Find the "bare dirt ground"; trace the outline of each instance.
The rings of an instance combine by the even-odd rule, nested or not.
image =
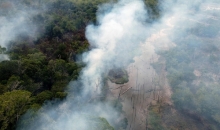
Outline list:
[[[166,77],[166,70],[165,61],[161,63],[159,70],[155,71],[151,65],[151,63],[154,63],[158,61],[159,57],[155,52],[155,48],[162,50],[167,50],[171,47],[175,47],[175,43],[173,43],[169,40],[168,36],[172,31],[175,26],[175,17],[169,17],[165,22],[164,28],[157,31],[148,38],[142,48],[142,55],[134,58],[135,62],[131,64],[126,68],[129,74],[129,82],[123,85],[119,85],[112,83],[108,81],[109,88],[111,88],[108,94],[109,97],[113,97],[120,100],[123,106],[123,110],[128,120],[127,130],[146,130],[147,127],[146,120],[148,116],[148,109],[150,105],[155,105],[159,102],[165,104],[164,106],[170,106],[166,108],[172,108],[170,113],[176,113],[172,106],[173,106],[171,99],[172,91],[170,86]],[[197,21],[193,19],[187,19],[190,21],[199,24],[207,26],[210,24],[202,23],[201,21]],[[195,76],[200,77],[202,74],[199,70],[194,70]],[[209,6],[205,9],[212,9],[218,10],[219,8]],[[208,16],[211,18],[217,20],[216,17]],[[186,119],[180,119],[179,123],[180,122]],[[198,84],[197,82],[194,83]]]
[[[172,105],[171,96],[172,92],[166,78],[165,61],[160,69],[160,73],[156,73],[156,72],[151,65],[151,63],[157,62],[159,57],[155,52],[155,47],[166,50],[172,46],[176,45],[170,41],[166,36],[169,31],[173,28],[172,22],[173,18],[172,17],[166,21],[166,27],[160,30],[147,39],[146,43],[142,47],[142,55],[134,58],[135,62],[129,65],[127,69],[129,76],[129,82],[123,85],[119,85],[112,83],[108,81],[109,88],[111,88],[108,96],[112,97],[117,98],[121,101],[123,106],[123,110],[128,120],[127,130],[146,130],[147,124],[146,126],[146,121],[148,114],[148,107],[155,104],[159,101],[163,100],[163,103],[167,104]]]
[[[169,86],[166,78],[165,67],[164,65],[161,69],[162,74],[157,74],[153,68],[152,69],[151,63],[155,62],[157,61],[159,57],[154,52],[152,48],[147,48],[150,50],[146,50],[141,56],[135,58],[135,62],[129,65],[127,69],[129,76],[129,82],[123,85],[114,84],[109,81],[108,82],[109,88],[111,88],[109,94],[107,95],[112,97],[117,98],[121,101],[123,106],[123,110],[128,120],[128,123],[127,130],[145,130],[146,128],[146,120],[148,113],[148,109],[149,105],[154,104],[156,104],[158,100],[163,100],[164,102],[165,103],[172,104],[171,99],[170,101],[171,93],[172,93]]]

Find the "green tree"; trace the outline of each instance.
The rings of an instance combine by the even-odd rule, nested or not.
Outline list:
[[[18,74],[18,62],[16,61],[4,61],[0,63],[0,81],[2,84],[6,84],[8,79],[14,74],[14,75]]]
[[[45,90],[47,91],[44,91],[40,93],[36,96],[34,100],[36,102],[34,103],[42,104],[45,102],[43,101],[50,100],[51,100],[53,96],[53,93],[51,91]]]
[[[7,91],[7,87],[4,85],[0,84],[0,94],[2,94],[6,92]]]
[[[1,130],[14,129],[15,125],[19,118],[28,108],[31,100],[30,95],[31,97],[31,93],[27,91],[17,90],[11,92],[7,92],[2,95],[0,95],[0,122]]]
[[[5,47],[1,47],[0,45],[0,54],[4,54],[6,52],[6,48]]]
[[[21,85],[22,82],[24,82],[20,80],[20,77],[12,75],[8,80],[7,82],[7,86],[10,91],[18,89]]]

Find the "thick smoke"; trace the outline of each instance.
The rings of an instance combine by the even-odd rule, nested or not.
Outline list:
[[[95,117],[105,117],[112,126],[120,117],[120,113],[117,112],[114,107],[111,103],[106,103],[100,102],[90,103],[90,100],[101,93],[101,89],[104,84],[103,81],[104,75],[111,69],[117,67],[124,67],[131,63],[140,46],[144,41],[147,35],[145,27],[146,27],[145,23],[147,16],[147,12],[144,5],[143,1],[122,0],[115,4],[105,4],[99,8],[97,25],[89,25],[86,30],[86,35],[93,49],[87,53],[83,55],[83,60],[86,64],[86,66],[83,70],[79,80],[72,83],[70,83],[70,88],[69,95],[66,100],[62,102],[58,105],[54,105],[50,106],[49,104],[45,105],[39,112],[35,120],[28,125],[20,129],[32,129],[30,130],[41,129],[51,130],[54,129],[64,129],[68,130],[73,129],[81,129],[86,130],[90,129],[94,129],[98,126],[90,127],[95,124],[88,118]],[[73,95],[72,97],[71,86],[76,87],[76,86],[82,88],[81,94]],[[104,8],[108,6],[107,10]],[[27,112],[26,116],[29,116]]]
[[[84,90],[91,92],[92,88],[94,90],[95,84],[92,83],[98,79],[103,78],[103,74],[107,72],[109,69],[116,68],[125,67],[131,63],[134,57],[137,53],[141,43],[143,43],[147,35],[146,26],[145,22],[147,17],[147,13],[144,5],[142,1],[121,1],[115,5],[109,5],[112,9],[102,12],[98,12],[98,26],[93,25],[89,25],[87,28],[86,35],[91,45],[95,48],[87,54],[84,59],[88,66],[83,72],[82,78],[84,85],[82,86],[88,86],[89,89]],[[105,10],[101,8],[103,8],[108,5],[101,7],[100,10]],[[88,79],[84,79],[85,76]]]
[[[97,14],[97,18],[98,20],[96,24],[87,26],[86,35],[91,45],[91,50],[87,53],[83,54],[83,60],[86,64],[86,67],[84,68],[78,81],[70,82],[70,87],[69,94],[66,100],[59,103],[48,103],[40,109],[34,121],[29,123],[21,129],[35,130],[42,129],[48,130],[59,129],[82,129],[84,130],[95,129],[96,125],[88,119],[91,117],[103,117],[107,119],[110,124],[114,126],[115,120],[119,118],[120,115],[110,103],[96,102],[90,101],[96,96],[100,96],[102,91],[101,90],[104,83],[102,82],[105,75],[110,69],[115,68],[127,67],[133,61],[136,55],[148,60],[153,55],[155,55],[155,51],[169,50],[185,43],[189,43],[193,41],[198,41],[205,40],[194,35],[192,31],[201,27],[208,27],[199,31],[199,32],[209,37],[214,30],[212,23],[216,26],[216,22],[212,20],[219,20],[219,8],[215,4],[216,1],[204,0],[189,1],[175,0],[165,1],[160,3],[161,16],[158,20],[151,23],[146,23],[149,14],[147,12],[143,1],[139,0],[121,0],[114,4],[107,4],[101,5]],[[83,88],[77,96],[71,91],[71,86]],[[146,79],[146,75],[142,74],[138,74],[140,80],[138,82],[144,82],[142,80]],[[152,84],[141,87],[146,92]],[[174,63],[184,61],[181,54],[179,57],[179,61],[174,61]],[[138,123],[136,124],[129,128],[137,129]],[[144,63],[137,62],[136,66],[142,66]],[[217,28],[215,35],[219,36],[219,31]],[[142,71],[148,73],[147,66]],[[128,119],[130,127],[133,120]],[[148,75],[149,81],[154,75]],[[128,104],[127,107],[135,107],[131,104]],[[23,118],[30,116],[28,112]],[[194,44],[186,44],[190,46],[194,46]],[[134,62],[138,61],[138,57]],[[91,128],[91,124],[95,126]]]
[[[25,5],[20,2],[19,2],[11,0],[9,1],[1,1],[0,4],[0,46],[6,48],[10,48],[9,44],[14,40],[20,36],[29,36],[33,38],[35,37],[36,33],[37,26],[34,23],[34,21],[32,21],[32,17],[39,13],[39,10],[33,9],[27,5]],[[9,60],[9,57],[6,55],[0,54],[0,61],[5,60]]]

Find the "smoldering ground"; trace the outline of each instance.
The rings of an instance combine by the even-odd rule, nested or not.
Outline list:
[[[107,119],[110,124],[114,126],[116,119],[120,117],[120,115],[115,108],[106,102],[90,102],[90,99],[102,93],[101,89],[104,84],[102,81],[104,74],[110,69],[116,67],[126,67],[135,59],[135,66],[143,69],[140,71],[134,74],[139,73],[139,81],[133,81],[135,82],[142,83],[144,79],[150,80],[148,84],[138,88],[143,92],[148,91],[152,85],[150,79],[157,77],[161,73],[152,75],[148,73],[147,77],[143,72],[146,71],[145,73],[152,72],[147,70],[146,64],[142,63],[137,54],[143,59],[147,59],[146,62],[150,62],[149,59],[155,54],[155,50],[158,51],[164,50],[168,51],[178,47],[179,53],[183,49],[181,45],[195,41],[199,41],[203,40],[203,35],[208,38],[214,30],[213,30],[208,27],[217,26],[217,22],[213,22],[212,18],[218,19],[217,7],[213,7],[213,1],[204,0],[190,1],[162,1],[160,7],[162,14],[157,21],[150,23],[146,23],[149,14],[147,14],[146,8],[142,0],[130,0],[128,1],[122,0],[114,4],[107,4],[101,5],[98,13],[97,14],[97,25],[89,25],[86,31],[86,35],[93,49],[83,55],[83,60],[87,65],[82,71],[81,75],[78,81],[74,81],[74,83],[70,83],[69,95],[66,100],[59,103],[48,103],[43,106],[35,116],[34,120],[22,125],[17,129],[91,129],[89,124],[95,124],[88,119],[88,117],[103,117]],[[183,54],[175,56],[180,60],[171,62],[167,61],[165,66],[167,67],[169,73],[173,72],[175,67],[181,67],[179,66],[171,66],[181,63],[182,66],[190,62],[182,63],[186,59]],[[181,80],[182,76],[179,83],[173,85],[170,81],[171,87],[174,91],[174,97],[169,97],[169,102],[173,102],[171,99],[175,99],[175,86],[183,86],[186,79]],[[78,85],[83,89],[77,94],[73,93],[71,89],[72,85]],[[132,124],[132,119],[128,119],[128,129],[137,129],[139,124]],[[148,115],[134,113],[139,112],[138,107],[133,114],[139,116],[144,116],[144,122]],[[129,102],[124,106],[132,108],[134,104],[139,105],[137,100],[137,103],[131,103]],[[207,100],[203,99],[203,97],[199,97],[201,102],[205,103],[204,108],[206,108]],[[27,113],[23,118],[24,121],[30,118],[31,114]],[[201,61],[196,60],[197,64],[209,62],[206,60]],[[191,70],[190,68],[184,67],[183,71],[187,72]],[[219,37],[219,31],[217,28],[215,35],[215,37]],[[165,88],[162,84],[161,93],[166,92]],[[214,120],[218,121],[218,113],[217,116],[213,114]],[[194,43],[186,45],[190,47],[196,47]],[[147,100],[140,103],[149,103],[153,100]],[[198,109],[197,114],[206,114]],[[184,106],[176,106],[175,104],[177,100],[173,100],[176,107],[185,108]],[[188,105],[187,102],[180,102],[184,105]],[[184,73],[186,77],[191,75],[188,73]],[[190,82],[187,91],[191,89],[190,87],[191,83]],[[187,97],[184,92],[181,97]],[[181,72],[177,68],[175,72]],[[218,106],[212,106],[217,110]],[[198,33],[194,35],[195,29]],[[204,46],[205,42],[204,42],[200,46]],[[203,29],[198,31],[201,26]],[[204,89],[199,91],[203,93]],[[171,81],[168,76],[167,80]],[[171,63],[170,67],[167,63]],[[130,75],[134,75],[131,71]],[[191,79],[188,81],[196,81]],[[213,98],[209,97],[209,101]],[[139,54],[143,51],[142,55]],[[212,10],[210,13],[210,7]],[[133,94],[132,90],[130,93]],[[171,58],[173,53],[171,53]],[[194,98],[191,93],[192,98]]]

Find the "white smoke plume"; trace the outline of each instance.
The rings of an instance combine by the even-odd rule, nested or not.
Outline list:
[[[78,81],[70,82],[70,87],[69,94],[66,100],[56,104],[48,103],[39,110],[38,114],[34,121],[19,129],[36,130],[58,130],[63,129],[67,130],[74,129],[87,130],[91,129],[91,124],[88,120],[89,117],[103,117],[107,119],[110,124],[114,126],[114,122],[120,115],[115,109],[115,108],[108,103],[99,102],[91,103],[90,100],[94,97],[101,94],[101,89],[104,83],[101,82],[108,71],[113,68],[126,67],[132,62],[135,56],[141,55],[141,50],[146,50],[150,52],[149,55],[143,55],[143,57],[147,59],[157,51],[163,49],[167,50],[178,45],[175,42],[176,39],[186,36],[188,30],[195,27],[209,25],[209,19],[207,20],[208,15],[207,10],[217,10],[220,8],[208,6],[214,1],[203,0],[189,1],[190,0],[184,1],[179,0],[175,1],[165,1],[160,3],[161,17],[156,21],[152,23],[146,23],[149,14],[148,14],[145,6],[143,0],[118,0],[120,2],[101,5],[97,14],[97,25],[88,25],[86,31],[86,36],[90,43],[92,48],[92,50],[87,53],[83,54],[83,60],[86,64],[86,66],[83,70]],[[77,86],[82,87],[82,93],[74,96],[71,90],[71,86]],[[144,74],[140,79],[146,78]],[[132,107],[131,103],[128,107]],[[23,117],[28,116],[28,113]],[[135,129],[139,128],[131,127]]]
[[[113,5],[112,9],[108,12],[108,10],[103,13],[98,13],[98,26],[93,25],[89,25],[87,28],[86,35],[91,45],[95,48],[87,54],[85,56],[84,60],[87,64],[87,68],[83,71],[82,78],[86,77],[88,79],[82,79],[85,84],[82,86],[88,86],[88,89],[84,90],[90,92],[94,90],[95,84],[94,84],[97,79],[103,78],[102,74],[106,73],[109,69],[121,67],[126,67],[133,59],[135,55],[139,50],[140,44],[143,43],[147,35],[146,24],[144,24],[147,17],[147,13],[145,9],[144,3],[141,1],[133,1],[127,0],[129,1],[120,1],[117,5]],[[102,6],[100,10],[102,10]]]
[[[30,7],[19,2],[11,0],[12,1],[1,1],[0,4],[0,45],[1,47],[10,48],[9,46],[10,42],[11,42],[20,36],[29,36],[33,38],[35,37],[36,33],[37,25],[31,20],[33,16],[39,13],[39,10],[33,9]],[[0,55],[0,60],[9,60],[9,57],[6,55]]]
[[[0,63],[2,61],[9,60],[9,59],[8,55],[4,54],[0,54]]]
[[[110,105],[110,103],[104,103],[100,102],[96,103],[89,103],[90,99],[101,94],[101,88],[103,84],[102,82],[104,74],[114,67],[124,67],[128,65],[132,61],[135,54],[140,46],[144,41],[147,35],[145,27],[146,27],[145,23],[147,16],[147,12],[144,5],[143,1],[139,0],[135,1],[129,0],[122,0],[115,4],[106,4],[100,7],[98,13],[98,25],[89,25],[86,30],[86,35],[93,49],[87,53],[83,55],[83,60],[87,66],[83,70],[78,82],[77,80],[73,83],[70,83],[70,90],[69,95],[66,100],[58,105],[45,105],[39,112],[35,121],[30,123],[31,124],[21,129],[29,129],[36,130],[43,129],[47,130],[58,129],[64,129],[68,130],[73,129],[77,129],[86,130],[91,129],[91,123],[88,122],[88,117],[105,117],[112,126],[117,119],[120,118],[120,114],[115,110],[114,105]],[[71,86],[76,87],[73,85],[81,85],[83,89],[81,94],[76,96],[72,99]],[[106,6],[110,7],[108,11],[104,9]],[[100,85],[97,89],[97,81]]]

